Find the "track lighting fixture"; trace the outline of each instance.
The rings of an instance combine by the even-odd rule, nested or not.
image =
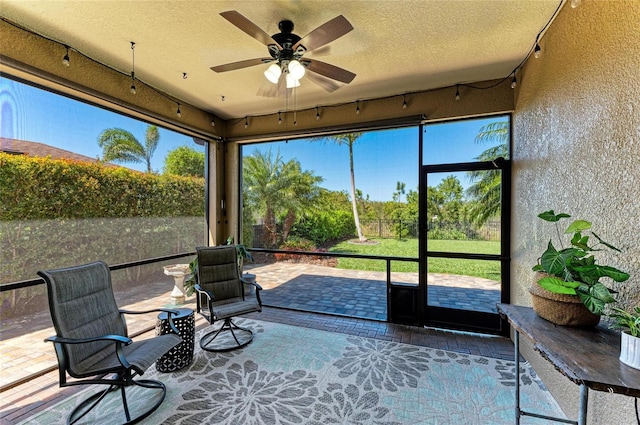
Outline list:
[[[136,94],[137,92],[135,84],[135,78],[134,73],[132,70],[131,77],[132,82],[130,87],[130,91],[132,94]]]
[[[137,90],[136,91],[135,80],[135,42],[129,42],[131,43],[132,55],[132,61],[131,82],[130,91],[132,94],[136,94]]]
[[[460,100],[460,98],[459,85],[456,85],[455,101],[456,100]]]
[[[402,108],[405,109],[407,108],[406,96],[404,95],[402,95],[403,99],[403,101]]]
[[[176,113],[177,117],[181,117],[180,103],[177,103],[177,108]]]
[[[534,51],[534,56],[535,58],[539,58],[541,55],[541,48],[539,44],[537,43],[536,43]]]
[[[216,126],[215,121],[215,120],[213,117],[211,120],[211,126],[214,127]]]
[[[359,101],[356,101],[356,114],[360,114]]]
[[[249,124],[248,122],[248,118],[246,115],[245,120],[244,127],[245,129],[248,128]]]
[[[320,107],[316,106],[316,120],[320,120],[319,108]]]
[[[279,125],[282,124],[281,112],[278,112],[278,123]]]
[[[63,58],[62,63],[65,66],[70,66],[69,49],[69,47],[65,45],[66,52]]]
[[[511,88],[514,89],[516,88],[517,84],[517,79],[514,71],[514,75],[511,83]]]
[[[185,79],[189,78],[188,77],[186,72],[183,72],[182,74],[182,78]]]

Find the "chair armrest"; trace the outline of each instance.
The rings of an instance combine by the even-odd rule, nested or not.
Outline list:
[[[165,312],[167,313],[169,325],[173,333],[180,336],[179,330],[175,326],[173,322],[172,315],[178,315],[179,311],[178,310],[162,308],[155,308],[157,309],[152,309],[144,311],[135,311],[119,309],[120,314],[142,314],[156,312]]]
[[[115,344],[115,353],[119,361],[123,367],[130,369],[131,365],[126,359],[122,350],[122,346],[131,344],[133,342],[130,338],[119,335],[103,335],[103,336],[81,339],[65,338],[54,336],[45,339],[45,342],[49,341],[53,342],[56,347],[56,351],[58,354],[59,359],[66,359],[66,356],[60,346],[60,344],[79,344],[100,341],[113,341]],[[63,360],[63,364],[66,364],[67,360]]]
[[[247,281],[242,278],[240,278],[243,284],[247,285],[251,285],[256,287],[257,290],[261,290],[263,289],[257,282],[253,282]]]
[[[51,342],[63,344],[78,344],[94,342],[99,341],[112,341],[121,343],[127,345],[131,344],[133,342],[130,338],[119,335],[104,335],[96,337],[80,339],[67,338],[63,338],[58,336],[53,336],[49,337],[44,340],[46,342]]]
[[[179,310],[161,308],[158,308],[149,310],[141,311],[135,311],[119,309],[120,314],[143,314],[155,312],[166,312],[170,314],[168,315],[175,314],[175,315],[179,314]]]
[[[262,306],[261,298],[260,296],[260,292],[263,288],[256,282],[252,282],[246,281],[241,278],[241,282],[245,285],[250,286],[249,290],[249,294],[255,294],[257,300],[259,305]],[[245,288],[245,290],[243,290],[243,300],[248,295]],[[254,290],[255,287],[255,292]]]
[[[215,298],[215,296],[211,293],[210,292],[205,290],[198,284],[197,284],[193,286],[195,287],[194,288],[198,293],[199,294],[204,295],[206,296],[208,301],[210,302],[214,300]]]

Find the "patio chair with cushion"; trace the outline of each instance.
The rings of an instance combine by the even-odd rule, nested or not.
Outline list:
[[[221,326],[203,336],[200,340],[201,348],[208,351],[227,351],[245,346],[253,340],[253,332],[249,329],[238,326],[231,320],[235,317],[244,314],[261,311],[261,302],[259,292],[262,288],[257,283],[247,281],[241,278],[238,263],[238,252],[235,245],[225,245],[213,247],[197,247],[197,282],[195,286],[197,293],[196,311],[213,324],[217,321],[223,321]]]
[[[170,318],[176,311],[164,309],[132,312],[118,309],[113,292],[110,269],[103,261],[55,270],[39,271],[38,275],[44,278],[47,286],[50,312],[56,335],[46,339],[54,344],[59,366],[59,383],[61,387],[90,384],[101,384],[109,386],[79,403],[67,417],[67,423],[73,423],[83,417],[103,400],[114,399],[107,394],[119,388],[124,412],[122,422],[129,424],[136,423],[147,417],[160,406],[165,397],[166,387],[162,382],[154,380],[133,379],[142,374],[160,357],[182,341],[177,331],[149,339],[134,342],[128,337],[124,314],[139,314],[154,311],[166,311]],[[109,416],[119,414],[107,408]],[[138,388],[134,394],[129,391]],[[128,403],[127,394],[132,399]],[[68,379],[67,374],[75,379]]]

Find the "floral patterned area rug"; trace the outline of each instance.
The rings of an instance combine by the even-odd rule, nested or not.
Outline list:
[[[202,352],[198,343],[203,331],[197,333],[194,361],[189,367],[173,373],[160,373],[152,366],[142,378],[162,380],[167,386],[167,396],[159,409],[141,423],[148,424],[229,424],[237,425],[266,424],[286,425],[291,424],[514,424],[514,362],[441,350],[249,319],[237,319],[240,325],[252,328],[255,333],[255,340],[245,348],[225,353]],[[527,363],[521,363],[521,407],[525,410],[564,418],[561,410]],[[124,422],[119,392],[115,390],[103,404],[77,423],[104,424]],[[80,399],[97,390],[91,389],[57,404],[24,422],[31,424],[60,423]],[[127,397],[132,404],[149,405],[149,397],[141,397],[136,387]],[[536,418],[522,417],[521,424],[535,424]]]

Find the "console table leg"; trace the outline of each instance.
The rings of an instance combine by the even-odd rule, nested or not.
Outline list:
[[[580,403],[578,421],[578,425],[586,425],[587,421],[588,394],[588,387],[581,383],[580,388]]]
[[[520,407],[520,374],[519,370],[520,366],[519,343],[519,333],[516,329],[514,336],[515,365],[515,397],[516,401],[515,412],[515,421],[516,425],[520,425],[520,418],[521,414]]]

